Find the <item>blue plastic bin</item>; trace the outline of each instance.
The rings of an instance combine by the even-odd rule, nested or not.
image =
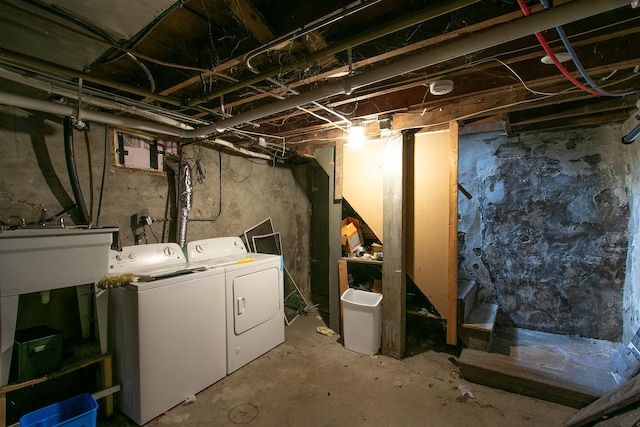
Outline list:
[[[72,427],[95,427],[96,425],[98,404],[90,394],[81,394],[65,400],[34,411],[25,415],[20,418],[20,427],[55,427],[59,426]]]

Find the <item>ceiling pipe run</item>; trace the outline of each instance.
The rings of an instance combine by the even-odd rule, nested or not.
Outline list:
[[[87,110],[83,110],[83,115],[86,120],[179,137],[185,139],[201,138],[247,122],[253,121],[310,103],[341,94],[349,94],[353,91],[378,82],[479,51],[542,31],[629,5],[628,0],[582,0],[569,3],[474,34],[430,49],[426,51],[381,67],[305,93],[256,108],[233,117],[193,130],[183,130],[160,124]],[[77,112],[74,108],[8,93],[0,92],[0,104],[8,105],[66,116],[73,115]]]
[[[198,137],[256,120],[326,98],[343,94],[349,94],[353,91],[382,81],[394,77],[405,74],[521,38],[526,37],[538,32],[583,19],[629,5],[628,0],[582,0],[561,5],[525,18],[515,20],[487,30],[437,46],[423,52],[343,80],[299,95],[259,107],[194,131]]]
[[[165,125],[153,122],[89,110],[85,108],[82,112],[82,115],[85,120],[121,127],[126,127],[157,134],[169,135],[181,138],[195,138],[194,131],[186,131],[174,126]],[[63,116],[77,116],[77,108],[48,101],[36,99],[20,95],[0,91],[0,104]]]
[[[369,41],[379,38],[410,27],[471,5],[481,0],[453,0],[444,3],[429,7],[417,13],[412,14],[408,17],[393,21],[388,24],[368,32],[362,33],[314,52],[305,57],[305,62],[310,62],[345,51]],[[237,83],[233,84],[215,92],[210,93],[203,97],[195,99],[188,103],[188,106],[193,107],[200,104],[273,77],[283,72],[289,71],[295,66],[300,64],[295,64],[287,67],[277,66],[259,73],[254,76]]]
[[[94,76],[90,74],[59,65],[6,49],[0,48],[0,63],[7,59],[10,64],[12,62],[31,67],[51,73],[64,76],[70,78],[83,78],[84,80],[111,88],[120,90],[165,103],[171,105],[181,107],[182,103],[180,100],[166,96],[164,96],[130,85],[120,83]]]

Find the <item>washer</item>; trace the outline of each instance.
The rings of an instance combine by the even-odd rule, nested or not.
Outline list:
[[[190,265],[223,268],[225,272],[226,306],[227,374],[231,373],[284,342],[283,273],[283,261],[280,255],[249,253],[239,237],[224,237],[194,241],[187,243],[187,252]]]
[[[109,273],[132,273],[137,280],[133,284],[109,289],[109,345],[114,357],[114,375],[116,383],[121,386],[116,402],[120,410],[139,425],[144,424],[226,376],[225,282],[224,269],[218,268],[201,269],[189,267],[181,248],[176,244],[168,243],[124,247],[122,252],[110,251]]]

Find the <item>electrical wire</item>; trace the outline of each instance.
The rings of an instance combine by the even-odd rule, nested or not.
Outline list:
[[[585,91],[594,95],[601,96],[599,92],[586,86],[573,77],[566,68],[557,58],[555,54],[547,42],[544,36],[541,32],[536,32],[535,35],[539,42],[551,60],[567,79],[576,86]],[[518,3],[525,17],[529,17],[531,13],[524,0],[517,0]]]
[[[621,97],[638,93],[638,91],[632,91],[618,94],[609,92],[601,88],[595,83],[581,63],[562,26],[556,26],[556,30],[566,49],[580,73],[585,80],[591,87],[602,95],[612,97]],[[550,9],[552,6],[548,0],[539,0],[545,9]]]
[[[148,228],[153,236],[154,236],[156,243],[159,243],[158,237],[157,236],[150,225],[145,225],[147,224],[143,225],[143,229],[148,227]],[[146,233],[144,233],[145,241],[147,244],[146,239]]]

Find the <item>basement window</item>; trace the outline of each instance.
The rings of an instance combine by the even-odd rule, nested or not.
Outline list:
[[[116,164],[123,167],[136,169],[156,171],[164,171],[164,156],[170,153],[177,154],[178,150],[178,142],[159,140],[147,135],[127,133],[120,131],[114,132],[115,138],[115,154]]]

